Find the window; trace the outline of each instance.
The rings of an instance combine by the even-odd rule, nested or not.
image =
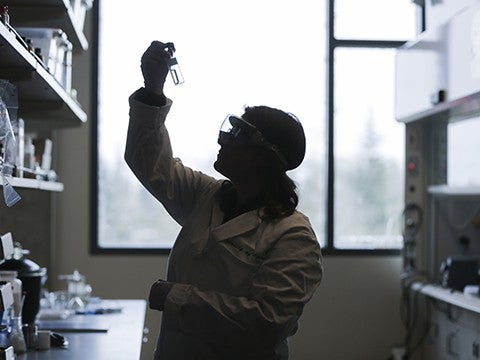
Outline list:
[[[397,0],[364,0],[360,1],[350,0],[333,0],[334,20],[333,26],[335,39],[375,40],[383,41],[394,40],[406,41],[413,38],[416,34],[415,17],[417,8],[413,1]]]
[[[394,114],[394,100],[395,48],[415,37],[417,6],[408,1],[369,0],[360,2],[349,0],[329,0],[329,79],[328,92],[330,101],[328,111],[329,139],[328,224],[327,228],[328,250],[339,251],[343,253],[370,250],[388,252],[402,247],[402,213],[404,201],[404,125],[396,122]]]
[[[93,137],[95,171],[92,186],[94,192],[92,251],[98,253],[146,253],[168,251],[180,229],[161,206],[139,183],[122,160],[128,122],[128,96],[143,84],[140,68],[140,56],[152,40],[173,41],[178,49],[176,54],[185,79],[185,84],[175,86],[167,78],[166,93],[174,102],[167,123],[175,155],[189,166],[219,178],[212,166],[219,148],[216,142],[219,126],[227,113],[241,113],[244,106],[264,104],[295,113],[303,123],[307,136],[307,153],[303,166],[289,173],[299,186],[300,210],[309,216],[320,243],[326,252],[333,250],[396,249],[400,247],[400,219],[403,202],[403,127],[393,117],[393,74],[394,48],[415,34],[415,6],[408,1],[388,1],[398,7],[384,7],[382,1],[329,0],[328,5],[321,1],[248,0],[235,2],[181,0],[161,3],[139,0],[132,6],[119,6],[114,0],[97,0],[94,4],[98,38],[93,43],[98,57],[97,111]]]
[[[269,105],[295,114],[302,122],[307,133],[308,149],[304,165],[289,174],[300,185],[300,207],[310,218],[316,230],[320,242],[324,244],[325,165],[325,11],[312,1],[247,0],[240,2],[222,2],[218,0],[156,2],[140,0],[133,6],[119,6],[117,0],[97,0],[94,5],[98,15],[98,95],[97,148],[98,171],[93,184],[98,184],[93,250],[99,252],[136,252],[169,249],[180,228],[130,172],[123,160],[123,154],[128,121],[128,96],[143,84],[139,65],[142,54],[152,40],[173,41],[177,50],[176,54],[186,82],[176,87],[167,78],[166,93],[174,102],[167,123],[175,156],[181,158],[184,164],[219,178],[212,166],[219,148],[217,141],[219,127],[227,113],[241,114],[245,105]]]
[[[403,151],[404,145],[403,124],[395,123],[393,112],[394,107],[393,98],[394,50],[373,48],[340,48],[335,49],[334,96],[335,101],[334,120],[334,172],[335,176],[334,189],[334,224],[335,234],[334,241],[335,247],[343,249],[350,248],[399,248],[401,244],[401,216],[403,205]]]

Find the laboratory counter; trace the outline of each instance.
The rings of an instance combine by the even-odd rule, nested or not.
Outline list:
[[[108,359],[123,360],[134,360],[140,358],[143,334],[146,305],[146,300],[108,300],[109,304],[114,303],[118,311],[93,314],[74,315],[64,320],[38,321],[38,329],[48,329],[63,336],[68,342],[68,347],[53,347],[47,350],[29,350],[23,354],[17,355],[16,360],[83,360],[87,359],[98,360]]]

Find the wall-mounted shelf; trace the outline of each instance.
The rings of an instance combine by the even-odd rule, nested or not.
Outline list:
[[[19,97],[19,116],[23,117],[29,120],[48,120],[49,126],[53,127],[74,126],[86,122],[87,116],[77,101],[72,98],[58,82],[44,67],[19,41],[16,34],[1,23],[0,24],[0,48],[2,52],[0,58],[0,78],[8,79],[17,86]]]
[[[429,186],[427,190],[429,194],[440,196],[480,196],[480,186],[458,187],[451,186],[445,185],[437,185],[433,186]]]
[[[9,183],[14,187],[35,189],[49,191],[57,192],[61,192],[65,189],[63,183],[33,179],[29,178],[20,178],[14,177],[9,179]],[[3,181],[0,177],[0,185],[4,186],[3,185]]]
[[[37,0],[9,0],[8,3],[11,22],[16,27],[24,26],[33,27],[39,27],[60,28],[66,33],[69,40],[73,45],[73,51],[88,50],[88,42],[81,27],[75,23],[75,18],[72,7],[69,0],[43,0],[40,2]],[[31,16],[35,13],[35,17]]]
[[[412,284],[412,289],[419,292],[423,294],[431,297],[473,312],[480,313],[480,297],[472,295],[467,295],[461,292],[457,291],[452,291],[452,289],[444,288],[437,285],[427,284],[419,282]]]
[[[426,110],[397,119],[398,122],[408,123],[420,120],[424,121],[435,118],[448,118],[449,122],[454,122],[480,115],[480,92],[475,93],[456,100],[442,102]]]

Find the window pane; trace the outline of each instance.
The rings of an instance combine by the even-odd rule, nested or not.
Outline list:
[[[417,6],[409,0],[335,0],[335,25],[334,34],[337,39],[356,39],[379,40],[408,40],[414,38],[416,31],[416,12]]]
[[[173,146],[174,156],[181,158],[184,164],[216,177],[220,176],[212,166],[219,148],[217,141],[219,126],[227,113],[241,113],[245,105],[267,105],[288,111],[298,116],[304,125],[307,135],[308,146],[305,164],[290,174],[300,187],[300,209],[309,216],[321,243],[324,244],[324,147],[325,21],[323,12],[317,12],[317,3],[305,0],[295,2],[272,0],[265,1],[249,0],[237,2],[182,0],[166,2],[139,0],[132,6],[119,6],[118,1],[102,0],[100,4],[99,97],[99,194],[98,243],[100,247],[170,247],[180,229],[156,200],[142,188],[123,161],[123,155],[128,119],[128,96],[143,84],[140,69],[140,57],[152,40],[174,41],[177,51],[177,58],[185,79],[184,85],[176,86],[167,78],[166,93],[174,102],[167,123]]]
[[[334,143],[335,163],[334,226],[336,247],[345,249],[372,248],[399,248],[401,244],[401,215],[403,206],[404,170],[404,125],[397,122],[394,117],[394,50],[338,48],[335,52],[335,80]]]

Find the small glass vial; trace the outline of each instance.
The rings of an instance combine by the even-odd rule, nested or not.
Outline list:
[[[166,43],[167,48],[166,49],[170,56],[169,68],[172,79],[175,85],[178,85],[184,83],[184,78],[177,60],[175,56],[175,48],[173,43],[169,42],[170,43]]]
[[[13,346],[15,354],[20,354],[26,352],[27,350],[26,342],[22,328],[22,316],[12,316],[10,320],[10,332],[9,336],[12,347]]]

